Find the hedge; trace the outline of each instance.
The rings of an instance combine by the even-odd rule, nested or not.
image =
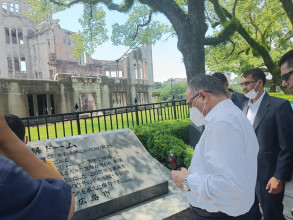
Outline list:
[[[157,122],[152,124],[147,124],[138,126],[133,129],[136,135],[151,155],[164,165],[170,168],[169,163],[167,157],[167,153],[171,151],[175,156],[177,161],[180,166],[189,167],[192,157],[193,153],[193,149],[188,144],[189,137],[188,130],[188,125],[192,123],[187,119],[185,120],[177,120]]]
[[[277,97],[289,100],[290,103],[293,103],[293,95],[281,93],[269,93],[269,95],[276,97]]]

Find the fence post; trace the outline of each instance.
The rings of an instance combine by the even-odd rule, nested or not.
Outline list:
[[[80,123],[79,113],[76,113],[76,119],[77,125],[78,135],[80,135],[81,134]]]
[[[139,125],[139,121],[138,108],[138,102],[136,97],[134,100],[135,106],[136,120],[136,124]]]
[[[174,119],[177,119],[176,110],[175,98],[173,94],[172,100],[172,104],[174,113]]]

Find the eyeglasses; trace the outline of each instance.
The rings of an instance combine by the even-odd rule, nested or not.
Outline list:
[[[292,75],[293,71],[291,71],[287,73],[282,75],[281,77],[282,81],[288,82],[290,75],[291,73]]]
[[[200,94],[198,92],[194,97],[190,99],[187,103],[191,109],[192,106],[192,103],[195,98]]]
[[[256,80],[254,81],[248,81],[241,83],[240,82],[240,86],[244,87],[242,86],[248,86],[252,83],[257,82]]]
[[[190,106],[188,107],[192,108],[192,102],[199,94],[200,93],[197,94],[187,102],[186,103]],[[211,91],[205,90],[203,91],[206,92],[211,93]]]

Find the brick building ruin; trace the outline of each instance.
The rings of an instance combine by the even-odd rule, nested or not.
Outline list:
[[[77,58],[73,56],[74,44],[70,37],[73,32],[61,28],[58,20],[53,20],[50,16],[44,21],[37,25],[28,20],[24,15],[24,11],[29,9],[29,5],[24,1],[10,0],[0,0],[0,47],[2,51],[0,55],[0,109],[2,113],[13,113],[22,117],[72,112],[76,102],[82,111],[105,108],[132,105],[136,97],[140,104],[150,103],[152,98],[153,84],[152,49],[150,45],[145,45],[124,55],[120,60],[96,60],[88,56],[84,56]]]

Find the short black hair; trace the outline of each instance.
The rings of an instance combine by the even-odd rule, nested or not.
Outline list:
[[[258,68],[255,68],[248,70],[243,73],[242,76],[242,77],[247,78],[250,74],[255,81],[256,81],[260,79],[263,81],[263,85],[265,85],[266,81],[266,77],[265,73],[260,69]]]
[[[216,72],[211,75],[212,76],[218,79],[222,82],[223,86],[226,82],[228,82],[227,78],[226,77],[223,73],[220,72]]]
[[[285,62],[287,62],[287,66],[289,67],[293,67],[293,50],[291,50],[289,51],[282,56],[278,64],[280,68]]]
[[[5,114],[4,117],[7,123],[10,128],[16,135],[21,141],[23,141],[25,136],[25,127],[22,121],[18,116],[11,114]]]
[[[201,90],[208,91],[214,95],[217,96],[222,95],[226,95],[225,89],[223,84],[222,84],[220,80],[212,76],[204,74],[198,74],[192,78],[188,84],[188,87],[194,94],[196,90],[197,91]]]

